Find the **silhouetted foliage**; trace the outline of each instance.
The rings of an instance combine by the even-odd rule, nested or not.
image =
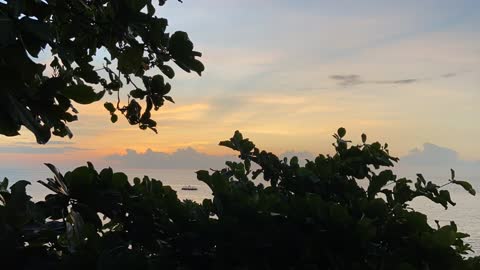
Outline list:
[[[220,144],[239,152],[240,162],[227,162],[224,170],[198,171],[196,176],[210,187],[213,197],[200,203],[178,199],[175,191],[160,181],[146,177],[129,182],[126,174],[114,172],[109,168],[97,172],[92,165],[77,168],[62,175],[54,166],[47,164],[55,177],[39,182],[54,192],[41,201],[33,203],[25,191],[27,181],[18,181],[7,190],[7,179],[0,186],[0,254],[3,266],[10,264],[10,269],[289,269],[480,269],[480,263],[477,257],[466,257],[471,248],[463,239],[469,235],[458,231],[455,223],[433,226],[427,222],[427,216],[408,207],[412,200],[422,196],[445,207],[454,205],[445,186],[449,184],[458,184],[474,195],[474,189],[466,182],[456,180],[453,172],[446,185],[439,186],[427,180],[421,175],[414,181],[396,177],[389,169],[397,159],[388,154],[388,148],[377,142],[368,145],[366,136],[362,135],[362,145],[352,145],[344,139],[346,129],[338,129],[335,146],[336,153],[332,156],[320,155],[302,166],[296,157],[282,160],[273,154],[259,149],[237,131],[231,139]]]
[[[101,100],[105,93],[118,95],[118,103],[104,103],[111,116],[112,123],[118,120],[117,111],[124,115],[131,125],[137,125],[142,129],[150,129],[156,132],[156,123],[151,117],[151,109],[158,110],[166,101],[173,102],[172,97],[168,96],[172,86],[166,81],[165,76],[171,79],[175,76],[174,70],[167,63],[172,62],[187,72],[194,71],[200,75],[204,68],[203,64],[197,59],[202,54],[194,51],[194,47],[186,32],[177,31],[171,35],[165,31],[169,21],[155,16],[154,1],[150,0],[8,0],[0,2],[0,83],[0,134],[8,136],[16,136],[22,125],[35,135],[38,143],[46,143],[52,134],[63,137],[73,135],[66,123],[77,120],[77,110],[72,106],[72,101],[81,104],[88,104]],[[38,57],[43,49],[52,55],[53,59],[52,63],[43,63]],[[121,105],[119,90],[130,88],[127,105]],[[103,67],[93,67],[94,56],[105,55]],[[150,69],[158,69],[156,75],[152,76],[145,74]],[[51,67],[52,72],[46,72],[46,64]],[[167,0],[159,0],[160,7]],[[102,63],[97,58],[96,63]]]
[[[97,171],[91,163],[62,175],[52,164],[46,164],[54,176],[39,182],[53,192],[40,201],[33,201],[26,191],[29,181],[20,180],[9,186],[7,179],[0,183],[0,256],[2,269],[56,270],[93,269],[308,269],[436,269],[455,270],[480,269],[479,258],[467,256],[471,249],[464,240],[468,235],[458,231],[455,223],[432,226],[425,215],[408,206],[416,197],[424,197],[446,208],[454,204],[445,186],[456,183],[475,196],[475,191],[469,183],[455,179],[455,171],[445,185],[439,186],[418,175],[416,181],[398,177],[389,169],[397,159],[388,154],[387,146],[377,143],[367,144],[367,135],[361,135],[362,145],[353,145],[345,139],[346,129],[340,128],[335,135],[335,155],[320,155],[302,166],[297,157],[282,160],[273,154],[259,149],[237,131],[230,140],[219,143],[238,152],[241,162],[227,162],[225,170],[197,171],[197,178],[210,186],[213,197],[200,203],[179,200],[174,190],[160,181],[146,177],[130,182],[125,174],[108,168]],[[156,122],[150,118],[152,109],[157,110],[167,101],[174,102],[168,94],[171,88],[165,77],[172,79],[175,75],[174,70],[166,64],[172,61],[187,72],[194,71],[200,75],[204,68],[187,34],[183,32],[166,33],[167,19],[155,17],[156,11],[151,0],[0,0],[0,135],[16,136],[22,125],[30,130],[39,143],[46,143],[52,135],[72,137],[67,123],[77,120],[77,112],[71,103],[89,104],[101,100],[105,93],[117,95],[118,103],[104,103],[113,123],[118,120],[118,110],[133,125],[156,131]],[[121,105],[119,90],[127,85],[132,87],[126,105]],[[41,63],[39,56],[42,49],[52,54],[52,63]],[[93,67],[94,57],[105,54],[103,67]],[[156,68],[164,75],[147,75],[147,70]],[[45,74],[46,64],[50,65],[53,74]],[[160,7],[167,1],[159,0]]]

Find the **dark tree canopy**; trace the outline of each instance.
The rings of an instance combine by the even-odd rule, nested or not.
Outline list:
[[[146,177],[129,182],[126,175],[108,168],[98,171],[91,164],[63,174],[48,163],[54,177],[40,182],[52,192],[41,201],[33,202],[25,191],[28,181],[18,181],[8,189],[8,180],[0,184],[0,258],[5,269],[83,270],[88,269],[110,270],[193,269],[270,269],[407,270],[423,269],[460,270],[480,269],[480,258],[467,256],[471,246],[463,241],[468,235],[459,231],[455,223],[432,225],[424,214],[411,209],[410,202],[419,197],[424,197],[447,208],[454,205],[446,186],[456,183],[475,195],[475,191],[467,182],[456,180],[453,172],[446,184],[439,186],[419,175],[416,181],[396,177],[389,168],[397,160],[388,153],[387,147],[377,142],[368,144],[364,135],[360,145],[348,145],[344,139],[345,129],[339,129],[335,146],[336,153],[332,156],[319,155],[304,165],[295,157],[289,160],[279,158],[272,153],[260,150],[238,132],[229,140],[220,144],[238,151],[240,162],[226,162],[226,169],[211,171],[197,171],[197,178],[211,189],[213,197],[200,203],[179,200],[174,190],[160,181]]]
[[[202,54],[194,50],[194,46],[185,32],[178,31],[171,35],[166,30],[168,23],[166,19],[157,17],[154,5],[164,5],[167,0],[74,0],[8,0],[0,4],[0,134],[8,136],[16,136],[23,125],[35,135],[37,142],[42,144],[48,142],[52,134],[58,136],[72,136],[68,123],[77,120],[77,112],[72,103],[88,104],[101,100],[105,93],[119,95],[120,89],[128,89],[129,97],[125,105],[120,104],[120,98],[116,104],[105,102],[105,108],[110,112],[112,123],[118,120],[117,111],[124,115],[131,125],[137,125],[142,129],[150,129],[156,132],[156,123],[151,117],[152,109],[157,110],[167,101],[174,102],[169,95],[172,86],[166,80],[175,77],[174,70],[168,64],[172,62],[187,72],[194,71],[200,75],[204,68],[203,64],[196,58]],[[101,51],[107,52],[103,66],[93,66],[94,57]],[[54,60],[49,63],[41,63],[38,58],[42,50],[51,54]],[[159,74],[152,76],[145,75],[150,68]],[[46,64],[53,68],[53,74],[46,74]]]

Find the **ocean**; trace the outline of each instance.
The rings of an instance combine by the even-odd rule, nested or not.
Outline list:
[[[449,207],[446,211],[442,206],[433,203],[423,198],[417,198],[411,205],[412,208],[423,213],[427,214],[430,223],[434,226],[436,219],[442,224],[449,224],[450,220],[454,220],[458,226],[460,231],[470,234],[466,241],[470,244],[475,252],[480,255],[480,195],[476,196],[472,196],[468,193],[460,188],[455,186],[451,186],[447,188],[450,190],[452,199],[457,205],[453,207]],[[124,170],[131,181],[135,177],[141,178],[145,175],[160,180],[166,185],[170,186],[177,191],[179,198],[184,199],[188,199],[200,202],[205,198],[211,198],[211,193],[208,186],[196,179],[195,170],[173,170],[129,169]],[[29,193],[35,199],[40,199],[49,193],[47,189],[35,182],[46,177],[53,177],[46,167],[44,170],[22,170],[0,169],[0,177],[7,177],[11,180],[11,184],[15,180],[27,180],[33,182],[29,189]],[[476,179],[470,181],[476,190],[480,193],[480,177],[467,177],[464,179]],[[197,187],[197,190],[191,191],[185,191],[180,189],[187,185]]]

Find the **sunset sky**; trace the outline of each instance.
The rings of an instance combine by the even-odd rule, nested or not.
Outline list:
[[[172,95],[176,102],[161,109],[153,117],[158,123],[158,134],[129,126],[124,118],[112,125],[102,102],[88,106],[77,105],[80,120],[71,125],[74,139],[53,138],[52,143],[42,146],[36,145],[33,137],[23,129],[22,136],[14,138],[0,137],[0,160],[4,166],[21,163],[39,164],[45,161],[76,164],[89,160],[103,160],[108,156],[125,154],[127,148],[143,154],[146,150],[169,153],[189,147],[210,155],[231,154],[217,145],[219,141],[229,138],[237,128],[260,147],[278,153],[289,151],[320,153],[331,152],[332,135],[340,125],[346,128],[349,139],[359,142],[361,133],[366,133],[370,141],[377,140],[388,142],[394,155],[405,156],[414,148],[422,149],[424,143],[430,143],[456,151],[461,160],[480,160],[480,126],[478,122],[480,114],[480,0],[370,1],[254,0],[184,0],[183,4],[170,0],[157,15],[168,18],[170,32],[181,30],[188,32],[197,50],[202,52],[206,69],[202,77],[176,70],[177,77],[172,81]]]

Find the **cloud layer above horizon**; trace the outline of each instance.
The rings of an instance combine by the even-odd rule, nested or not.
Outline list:
[[[172,153],[156,152],[148,148],[145,152],[141,153],[131,149],[126,149],[126,154],[116,154],[108,156],[105,158],[107,162],[112,162],[111,164],[121,168],[150,169],[190,169],[197,170],[214,168],[215,169],[220,169],[225,167],[225,161],[238,161],[239,159],[234,155],[211,155],[204,153],[202,153],[190,147],[183,149],[179,149]],[[279,155],[279,157],[284,157],[291,158],[295,156],[302,160],[312,159],[316,156],[308,152],[299,152],[289,151]]]
[[[463,177],[473,181],[480,181],[480,160],[465,160],[460,157],[456,151],[430,143],[424,143],[422,147],[413,149],[406,155],[401,157],[399,163],[394,167],[394,171],[400,175],[414,178],[416,174],[421,173],[428,177],[432,177],[436,180],[448,179],[450,172],[450,168],[456,170],[458,179]],[[172,153],[156,152],[149,149],[142,153],[127,149],[125,154],[117,154],[106,157],[106,160],[110,162],[117,167],[122,168],[149,169],[180,169],[184,170],[217,169],[225,168],[225,161],[239,161],[235,155],[225,155],[219,156],[202,153],[192,148],[186,148],[180,149]],[[313,160],[318,154],[307,152],[302,152],[288,151],[277,155],[281,158],[285,157],[289,158],[296,156],[302,161],[309,160]]]

